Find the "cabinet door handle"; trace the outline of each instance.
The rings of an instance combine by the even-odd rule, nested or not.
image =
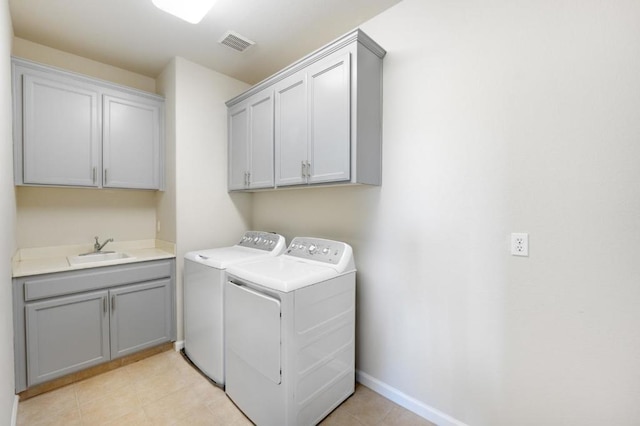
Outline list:
[[[107,297],[103,297],[103,311],[105,315],[106,315],[108,311],[107,303]]]
[[[107,183],[107,169],[104,169],[104,183],[102,183],[106,185]]]
[[[111,309],[113,313],[115,310],[115,295],[112,295],[111,302]]]
[[[93,167],[92,175],[93,179],[93,183],[95,184],[96,183],[97,175],[97,171],[96,167]]]
[[[251,184],[251,172],[247,172],[247,186],[248,188]]]
[[[306,165],[305,161],[301,161],[301,174],[303,179],[306,178]]]
[[[311,165],[310,162],[306,162],[306,174],[307,178],[310,178],[311,176],[311,168],[310,170]]]

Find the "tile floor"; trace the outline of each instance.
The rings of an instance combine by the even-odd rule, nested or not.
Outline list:
[[[114,370],[20,402],[17,421],[18,426],[50,426],[54,425],[75,426],[116,425],[120,426],[135,425],[224,425],[235,426],[252,424],[235,406],[220,389],[212,385],[184,360],[180,354],[171,350]],[[363,386],[358,384],[354,394],[320,424],[327,426],[365,425],[430,426],[434,425]]]

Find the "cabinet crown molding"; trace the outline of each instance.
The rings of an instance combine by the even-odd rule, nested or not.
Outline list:
[[[226,107],[231,107],[241,102],[267,87],[272,85],[312,64],[328,56],[346,46],[356,42],[361,44],[381,59],[386,55],[387,51],[377,43],[363,31],[358,28],[333,41],[317,50],[309,54],[278,72],[256,84],[246,91],[226,102]]]

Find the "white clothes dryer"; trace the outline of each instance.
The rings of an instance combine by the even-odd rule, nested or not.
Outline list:
[[[285,237],[273,233],[254,231],[247,231],[236,245],[232,246],[190,252],[185,255],[184,274],[184,297],[183,301],[184,321],[184,353],[203,373],[220,386],[224,387],[225,380],[224,367],[224,336],[223,317],[224,284],[226,280],[226,269],[231,265],[281,255],[286,248]]]
[[[355,267],[351,247],[346,243],[315,238],[296,237],[282,256],[232,266],[228,268],[228,280],[225,286],[225,327],[226,393],[251,421],[260,426],[300,426],[317,424],[355,391]]]

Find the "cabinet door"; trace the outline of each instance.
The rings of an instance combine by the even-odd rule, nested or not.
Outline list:
[[[170,289],[170,279],[164,279],[141,284],[132,285],[109,291],[111,315],[110,327],[111,341],[111,359],[121,357],[158,344],[170,341],[171,322]]]
[[[50,380],[109,360],[109,320],[107,292],[101,291],[81,295],[57,298],[41,302],[30,303],[25,306],[27,361],[27,381],[29,386]]]
[[[228,154],[228,190],[234,190],[245,189],[247,185],[248,161],[249,131],[248,127],[249,117],[248,103],[244,102],[228,110],[228,127],[229,137]]]
[[[23,80],[23,183],[31,184],[85,186],[98,186],[100,134],[99,129],[98,93],[87,86],[75,85],[71,78],[67,83],[64,79],[54,80],[24,74]]]
[[[103,99],[103,183],[103,187],[119,188],[160,189],[161,125],[162,106],[160,102],[134,97],[120,97],[105,95]]]
[[[296,185],[306,183],[305,169],[308,147],[308,128],[306,75],[303,71],[285,79],[275,86],[275,165],[276,169],[275,174],[276,185]]]
[[[261,92],[249,99],[248,107],[249,109],[249,170],[248,185],[251,189],[274,187],[274,174],[273,170],[274,158],[273,107],[273,91],[269,91]]]
[[[309,118],[310,128],[309,139],[309,183],[350,180],[350,53],[337,56],[331,56],[309,67],[308,74]]]

